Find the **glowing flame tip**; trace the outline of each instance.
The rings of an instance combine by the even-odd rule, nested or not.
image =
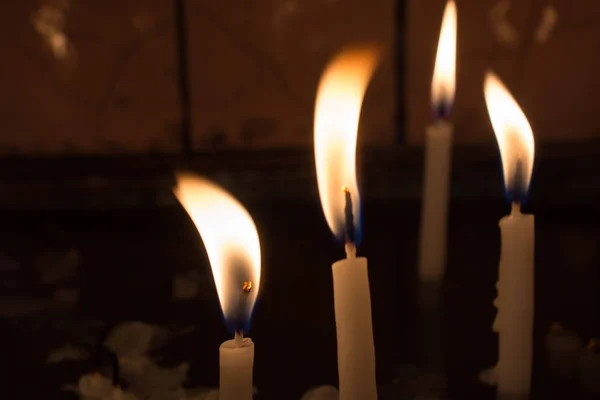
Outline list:
[[[453,0],[449,0],[446,4],[441,26],[431,87],[431,97],[432,105],[436,117],[441,118],[447,118],[455,96],[455,86],[457,26],[457,16],[456,5]]]
[[[193,174],[184,172],[176,174],[177,184],[174,194],[187,212],[197,229],[205,246],[211,267],[223,313],[232,330],[244,331],[249,323],[258,292],[261,274],[261,258],[259,237],[253,220],[245,208],[230,194],[220,187],[209,181]]]
[[[360,203],[356,174],[356,155],[357,133],[362,102],[369,83],[380,58],[380,48],[375,45],[361,45],[347,48],[335,56],[325,69],[320,80],[316,99],[314,123],[314,146],[318,188],[324,215],[333,234],[339,238],[345,238],[347,215],[352,221],[353,228],[359,227],[360,219],[359,215]],[[346,211],[346,204],[351,204],[352,210]],[[344,194],[339,192],[339,187],[343,188]],[[350,197],[347,202],[348,192]]]
[[[502,160],[505,184],[510,202],[524,202],[528,190],[532,174],[535,149],[534,136],[530,125],[525,115],[518,104],[504,84],[493,72],[489,71],[485,76],[484,87],[484,93],[489,115],[498,144]]]

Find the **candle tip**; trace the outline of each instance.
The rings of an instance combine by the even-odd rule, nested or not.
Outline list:
[[[252,286],[252,281],[244,281],[242,286],[242,290],[244,293],[248,293],[252,290],[253,284]]]
[[[351,259],[356,258],[356,247],[354,243],[352,242],[346,242],[345,246],[346,258]]]
[[[513,202],[512,204],[511,215],[514,216],[520,216],[521,214],[521,203],[519,202]]]
[[[235,331],[234,338],[234,342],[237,348],[238,347],[242,347],[243,343],[243,331]]]

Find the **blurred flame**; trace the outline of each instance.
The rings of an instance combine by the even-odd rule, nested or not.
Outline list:
[[[49,5],[45,5],[39,8],[32,17],[32,22],[36,30],[46,42],[57,59],[63,59],[67,57],[71,46],[65,32],[67,17],[67,12],[69,5],[68,1],[62,3],[57,6]]]
[[[441,27],[431,88],[431,99],[432,103],[436,108],[442,105],[449,108],[453,102],[455,93],[456,48],[457,34],[457,14],[455,2],[453,0],[449,0],[446,5]]]
[[[506,87],[494,73],[488,72],[485,77],[484,92],[489,115],[497,140],[501,155],[503,167],[505,184],[508,189],[512,189],[514,185],[522,185],[517,190],[527,191],[532,176],[535,147],[533,133],[529,123],[525,115]]]
[[[342,188],[349,190],[351,195],[354,226],[358,227],[360,202],[355,170],[356,164],[355,160],[358,125],[362,103],[367,87],[377,65],[380,53],[376,46],[362,46],[348,49],[336,55],[326,68],[321,78],[317,92],[314,122],[314,145],[317,179],[322,208],[329,227],[335,236],[343,237],[345,229],[345,195]]]
[[[259,288],[261,273],[261,258],[259,237],[253,219],[242,205],[230,194],[210,181],[191,174],[182,173],[177,175],[177,187],[174,191],[175,195],[189,215],[197,229],[206,248],[222,309],[226,319],[245,319],[245,323],[250,319]]]

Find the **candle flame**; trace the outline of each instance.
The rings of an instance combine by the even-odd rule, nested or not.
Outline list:
[[[260,243],[255,223],[245,208],[230,194],[210,181],[191,174],[177,174],[177,187],[173,192],[194,223],[204,243],[210,263],[222,310],[227,321],[234,325],[233,330],[243,330],[249,322],[257,296],[261,273],[261,262]]]
[[[497,140],[502,160],[505,184],[511,201],[518,202],[523,200],[527,192],[532,175],[535,146],[533,133],[528,120],[516,101],[502,82],[493,72],[488,72],[485,77],[484,92],[489,115]]]
[[[356,176],[356,153],[357,133],[361,108],[366,89],[378,63],[380,52],[376,46],[356,46],[341,52],[330,61],[322,75],[317,92],[314,122],[314,143],[317,180],[321,203],[326,220],[333,234],[337,237],[343,237],[346,231],[345,214],[346,197],[349,192],[352,208],[352,219],[356,229],[359,225],[359,194]]]
[[[453,0],[449,0],[446,5],[440,31],[434,71],[431,86],[431,100],[437,117],[448,118],[449,111],[454,99],[455,89],[456,56],[457,26],[457,14],[455,2]]]

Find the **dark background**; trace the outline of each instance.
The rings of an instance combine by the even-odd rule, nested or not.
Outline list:
[[[183,361],[191,362],[190,386],[215,386],[218,381],[218,345],[228,338],[203,246],[189,219],[170,193],[174,170],[189,169],[202,172],[227,188],[246,206],[256,221],[263,252],[263,280],[250,335],[256,343],[255,381],[261,398],[296,398],[313,385],[337,382],[335,331],[330,264],[343,256],[342,247],[332,239],[319,206],[311,151],[243,152],[176,158],[2,160],[2,244],[4,257],[20,262],[17,271],[3,273],[4,312],[14,315],[3,319],[3,353],[8,355],[7,373],[13,385],[28,379],[37,383],[22,387],[22,398],[37,398],[40,394],[64,397],[57,389],[94,368],[93,360],[49,366],[43,364],[49,351],[67,342],[83,342],[81,322],[93,319],[110,324],[125,320],[140,320],[172,327],[194,326],[196,330],[157,349],[163,366],[175,365]],[[359,161],[364,198],[364,236],[359,252],[369,260],[379,385],[390,384],[402,365],[411,364],[447,375],[452,398],[483,398],[493,392],[476,383],[476,372],[495,363],[497,338],[491,330],[499,249],[498,221],[510,209],[504,201],[500,166],[492,148],[459,148],[455,150],[447,277],[441,290],[442,312],[436,328],[441,347],[429,335],[432,329],[416,305],[416,253],[419,224],[421,151],[401,148],[360,152]],[[559,321],[586,339],[599,334],[598,291],[599,276],[597,151],[590,147],[540,148],[530,199],[524,210],[536,214],[536,373],[540,398],[556,398],[545,392],[552,381],[545,378],[543,338],[552,322]],[[50,300],[57,286],[41,284],[34,257],[41,251],[75,248],[81,253],[82,266],[67,286],[79,288],[79,300],[67,308]],[[196,299],[172,302],[172,282],[175,272],[199,269],[202,289]],[[102,329],[88,329],[86,335],[99,335]],[[22,308],[30,312],[14,313],[16,303]]]
[[[191,144],[193,113],[186,76],[188,58],[182,1],[173,8],[177,101],[181,108],[178,123],[171,126],[174,155],[152,148],[136,154],[105,156],[10,154],[0,160],[0,281],[2,294],[0,323],[1,389],[13,399],[56,399],[73,397],[59,388],[96,368],[93,359],[46,366],[48,352],[68,342],[93,350],[104,330],[121,321],[139,320],[173,328],[195,327],[193,332],[166,343],[154,351],[162,366],[174,366],[183,361],[191,362],[189,387],[218,385],[218,345],[230,337],[223,322],[211,273],[200,238],[172,194],[174,170],[195,170],[225,187],[247,207],[258,227],[263,253],[263,279],[250,335],[256,344],[255,381],[261,399],[297,399],[311,386],[337,383],[335,328],[330,264],[343,256],[342,246],[334,241],[323,218],[318,198],[312,149],[304,147],[293,149],[229,148],[216,140],[199,152]],[[441,296],[441,311],[434,316],[423,313],[417,306],[416,256],[419,227],[423,148],[406,146],[404,139],[406,113],[404,79],[397,79],[394,142],[382,147],[359,146],[359,177],[363,198],[364,232],[359,254],[368,257],[379,385],[390,387],[402,366],[407,364],[448,377],[448,391],[453,399],[493,398],[493,390],[476,383],[476,374],[496,362],[497,337],[491,330],[500,241],[497,221],[510,210],[504,199],[500,161],[496,146],[456,146],[454,152],[447,277],[440,289],[426,295]],[[573,143],[567,140],[559,145],[538,144],[536,167],[526,211],[536,215],[536,323],[534,391],[537,399],[580,397],[577,387],[548,378],[543,345],[544,336],[552,322],[559,321],[586,340],[600,335],[600,255],[599,244],[600,142]],[[75,248],[82,263],[70,279],[56,284],[43,283],[41,255],[62,253]],[[192,300],[174,300],[173,281],[175,274],[198,270],[200,293]],[[395,43],[397,55],[406,53],[405,4],[398,2]],[[55,299],[61,288],[76,291],[76,300],[66,304]],[[402,57],[396,57],[395,72],[401,78],[406,74]],[[12,71],[21,69],[21,63],[8,61]],[[147,133],[130,129],[131,139]],[[17,79],[28,82],[27,69]]]

